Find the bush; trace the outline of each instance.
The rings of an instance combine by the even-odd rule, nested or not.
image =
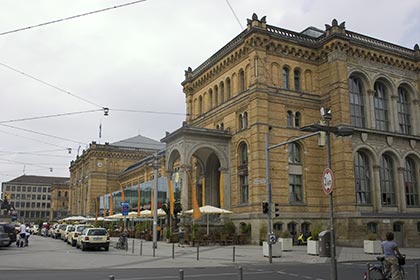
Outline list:
[[[264,224],[261,224],[259,231],[260,237],[260,241],[266,241],[267,239],[267,235],[268,233],[267,228],[267,224],[263,223]]]
[[[227,235],[233,236],[235,233],[236,232],[236,228],[233,222],[229,221],[231,222],[226,222],[224,225],[224,233],[229,234]]]
[[[322,230],[322,225],[320,224],[316,224],[313,229],[311,233],[312,235],[312,240],[316,240],[315,241],[319,240],[319,234]]]
[[[287,230],[286,230],[282,232],[281,237],[284,238],[291,238],[291,235],[289,231]]]

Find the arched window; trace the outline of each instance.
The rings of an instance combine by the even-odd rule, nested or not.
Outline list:
[[[58,191],[58,197],[61,197],[61,191]]]
[[[239,130],[242,130],[244,126],[243,117],[243,115],[241,114],[239,114]]]
[[[209,89],[209,104],[211,110],[213,107],[213,93],[212,89]]]
[[[290,203],[302,203],[303,201],[302,173],[301,157],[300,148],[297,143],[292,143],[288,145],[288,158],[289,166],[288,170],[289,174],[289,199]]]
[[[294,236],[297,234],[297,223],[293,222],[291,222],[287,224],[287,229],[293,237]]]
[[[369,233],[376,234],[377,232],[377,223],[375,222],[369,222],[367,225],[367,232]]]
[[[286,126],[289,127],[293,127],[293,112],[291,111],[287,111],[287,121]]]
[[[289,69],[286,67],[284,67],[282,71],[283,75],[283,88],[288,89],[290,88],[289,83]]]
[[[247,128],[248,126],[248,114],[249,113],[245,112],[243,114],[243,129]]]
[[[399,126],[400,132],[406,134],[410,134],[411,130],[410,117],[410,105],[408,97],[408,93],[406,89],[402,87],[398,87],[398,102],[397,100],[398,107],[398,116]]]
[[[282,232],[283,230],[283,224],[278,222],[277,222],[273,224],[273,230],[277,231],[278,232]]]
[[[225,91],[224,84],[222,81],[220,84],[220,97],[221,103],[224,103],[225,99]]]
[[[217,130],[221,129],[220,128],[219,124],[217,124],[216,127]]]
[[[246,143],[242,142],[239,146],[239,150],[238,152],[239,156],[238,171],[239,181],[240,199],[240,203],[243,204],[247,204],[249,200],[249,195],[248,174],[248,148]]]
[[[416,171],[416,165],[413,159],[407,157],[405,160],[404,182],[405,193],[406,199],[406,205],[409,206],[419,206],[418,184],[417,176]]]
[[[367,155],[363,152],[357,152],[354,163],[355,190],[356,192],[356,204],[370,204],[371,202],[370,171],[369,160]]]
[[[300,81],[300,71],[297,69],[295,69],[294,72],[294,83],[295,91],[299,91],[301,90]]]
[[[203,112],[203,103],[202,96],[199,96],[198,103],[198,113],[201,115]]]
[[[301,116],[300,112],[296,112],[295,115],[295,127],[299,128],[301,123]]]
[[[360,79],[355,77],[350,77],[349,80],[349,86],[350,108],[350,112],[351,124],[356,127],[365,127],[364,108],[364,104],[362,92],[362,84]]]
[[[245,74],[243,70],[241,69],[239,73],[239,84],[240,82],[239,86],[240,92],[246,91],[245,90]]]
[[[375,91],[374,100],[375,121],[375,125],[376,129],[384,131],[388,131],[388,113],[387,96],[386,89],[383,83],[379,82],[376,82],[374,86]]]
[[[220,125],[220,129],[223,130],[224,130],[224,123],[221,123]]]
[[[226,99],[230,99],[231,97],[231,81],[228,77],[226,80]]]
[[[392,158],[388,155],[385,154],[381,156],[380,165],[380,179],[381,197],[382,205],[387,206],[395,206],[396,204],[395,192],[394,177],[394,168]]]
[[[308,236],[308,235],[310,232],[310,224],[306,222],[303,222],[301,225],[301,233],[302,233],[307,236]]]
[[[215,106],[218,106],[219,104],[219,99],[218,86],[216,86],[218,85],[214,86],[214,92],[215,102]]]

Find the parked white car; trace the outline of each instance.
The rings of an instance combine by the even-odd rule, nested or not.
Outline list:
[[[92,248],[96,249],[104,248],[106,252],[107,251],[109,250],[110,240],[109,234],[108,233],[106,229],[102,228],[85,228],[82,232],[78,237],[76,247],[81,248],[83,252],[84,251],[89,248]]]

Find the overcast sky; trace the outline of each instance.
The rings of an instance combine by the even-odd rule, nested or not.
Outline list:
[[[324,25],[336,17],[339,23],[345,21],[349,30],[410,48],[420,41],[420,0],[393,1],[389,0],[376,1],[304,0],[285,1],[281,0],[228,0],[239,21],[239,23],[226,0],[148,0],[136,4],[31,29],[0,35],[0,182],[8,181],[22,175],[69,176],[69,162],[92,141],[113,142],[139,135],[159,140],[168,132],[178,129],[184,119],[185,108],[184,95],[180,84],[184,79],[184,71],[189,66],[194,69],[246,28],[246,21],[255,12],[259,17],[266,16],[268,24],[299,32],[311,25],[324,30]],[[0,34],[18,29],[127,3],[134,0],[0,0]],[[15,122],[6,121],[67,113],[76,113],[72,115]],[[125,112],[114,109],[161,112],[170,114]],[[104,117],[101,107],[110,107],[109,117]],[[99,126],[102,122],[102,138],[99,140]],[[63,91],[44,85],[42,81],[57,87]],[[78,113],[91,110],[97,110],[89,113]],[[67,148],[73,149],[70,155]]]

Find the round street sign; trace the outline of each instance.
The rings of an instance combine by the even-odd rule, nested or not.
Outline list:
[[[324,192],[329,195],[333,190],[333,186],[334,178],[333,172],[330,168],[326,168],[323,173],[322,178],[322,187]]]

